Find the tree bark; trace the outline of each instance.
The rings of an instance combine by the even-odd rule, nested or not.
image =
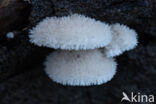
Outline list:
[[[134,92],[139,92],[145,94],[154,94],[156,91],[156,76],[156,30],[156,0],[31,0],[29,4],[27,1],[12,0],[8,0],[2,5],[3,0],[0,3],[0,71],[0,104],[49,104],[54,103],[73,104],[73,102],[76,104],[121,104],[122,92],[126,91],[125,92],[129,93]],[[38,47],[30,43],[28,38],[29,30],[34,26],[40,21],[49,16],[64,16],[72,13],[77,13],[85,15],[107,23],[119,23],[127,25],[132,28],[135,29],[138,34],[139,42],[138,46],[133,50],[125,53],[117,58],[118,65],[118,69],[117,73],[113,79],[109,82],[105,84],[100,86],[84,87],[74,87],[62,86],[53,82],[47,77],[43,71],[44,67],[42,65],[46,55],[54,49],[50,49],[42,47]],[[11,39],[5,38],[5,33],[12,31],[15,33],[15,38]]]

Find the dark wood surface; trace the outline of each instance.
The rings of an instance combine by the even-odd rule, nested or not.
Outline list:
[[[30,0],[30,3],[20,0],[6,0],[7,2],[3,6],[1,5],[4,0],[0,1],[0,2],[0,104],[119,104],[122,97],[122,93],[123,91],[129,94],[132,91],[136,93],[139,92],[145,94],[156,94],[156,18],[156,0]],[[127,25],[132,28],[136,30],[139,35],[139,42],[138,46],[134,50],[127,52],[120,56],[116,58],[118,64],[118,68],[117,73],[113,79],[109,82],[105,84],[99,86],[83,87],[77,87],[63,86],[51,81],[48,77],[43,71],[44,67],[42,64],[44,60],[46,55],[53,50],[42,47],[38,47],[33,45],[29,43],[28,33],[30,28],[31,28],[44,18],[48,16],[63,16],[71,13],[79,13],[96,19],[102,21],[109,23],[114,23],[118,22]],[[6,39],[5,37],[6,33],[12,31],[16,34],[14,39]]]

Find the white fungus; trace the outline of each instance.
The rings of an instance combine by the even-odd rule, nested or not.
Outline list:
[[[14,33],[12,32],[8,32],[6,35],[7,38],[9,39],[13,39],[14,37]]]
[[[132,29],[131,29],[128,27],[124,25],[116,24],[112,24],[114,25],[111,25],[112,34],[113,34],[112,40],[110,44],[109,45],[105,47],[105,50],[107,57],[112,57],[117,56],[121,54],[126,51],[130,50],[136,47],[137,43],[137,33]]]
[[[77,14],[72,14],[72,15],[61,17],[49,17],[40,22],[37,26],[32,29],[29,36],[31,42],[39,46],[43,46],[52,48],[57,49],[61,49],[54,52],[49,55],[45,63],[45,71],[50,78],[55,82],[60,83],[64,85],[81,86],[97,85],[105,83],[112,79],[116,72],[116,63],[112,57],[119,55],[126,51],[133,49],[137,44],[137,33],[132,29],[124,25],[116,24],[109,25],[107,24],[85,16]],[[102,49],[95,49],[96,48],[104,48]],[[93,49],[95,50],[89,50]]]
[[[39,46],[44,46],[56,49],[73,50],[82,50],[93,49],[103,47],[107,45],[111,42],[112,36],[112,34],[110,30],[110,26],[107,24],[88,17],[82,15],[76,14],[72,14],[72,15],[61,17],[49,17],[40,22],[39,24],[30,31],[30,36],[29,34],[30,40],[31,42]]]
[[[46,61],[45,64],[45,71],[51,79],[55,81],[64,85],[70,85],[77,86],[82,85],[80,86],[98,85],[104,83],[112,79],[116,72],[116,62],[111,58],[106,58],[103,53],[99,50],[95,49],[97,50],[76,51],[56,51],[52,53],[48,56]]]

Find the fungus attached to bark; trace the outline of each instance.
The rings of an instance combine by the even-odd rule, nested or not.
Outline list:
[[[116,62],[111,58],[106,58],[102,52],[100,50],[96,49],[95,50],[77,51],[56,51],[52,53],[48,56],[46,61],[45,64],[45,70],[49,77],[53,80],[59,83],[66,85],[80,85],[84,86],[91,85],[98,85],[106,82],[112,79],[116,72]]]
[[[121,25],[117,23],[118,24],[115,24],[111,25],[112,34],[113,36],[112,35],[112,40],[110,44],[105,47],[106,50],[105,51],[107,56],[110,57],[118,56],[119,55],[126,51],[130,50],[136,47],[137,43],[138,43],[137,38],[137,33],[132,29],[131,29],[128,27],[124,25]]]
[[[124,25],[116,24],[110,25],[110,26],[104,23],[88,17],[82,15],[75,14],[63,17],[49,17],[45,19],[30,31],[30,41],[35,44],[39,46],[44,46],[56,49],[61,49],[54,52],[49,55],[45,63],[45,71],[50,78],[55,81],[64,85],[71,85],[75,86],[79,85],[81,86],[98,85],[106,82],[112,79],[116,72],[116,62],[110,57],[116,56],[127,50],[133,49],[137,44],[137,35],[134,30],[130,29]],[[101,49],[94,49],[96,48],[103,48]]]
[[[103,47],[107,45],[111,42],[112,36],[110,28],[111,27],[107,24],[96,20],[82,15],[74,14],[73,15],[61,17],[49,17],[45,19],[41,22],[34,28],[30,31],[30,40],[33,44],[34,43],[39,46],[44,46],[56,49],[75,50],[82,50],[93,49]]]

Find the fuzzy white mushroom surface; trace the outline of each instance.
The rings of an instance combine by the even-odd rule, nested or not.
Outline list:
[[[102,52],[98,50],[87,50],[85,51],[56,51],[52,53],[48,56],[46,61],[45,64],[45,71],[50,78],[54,81],[58,83],[60,83],[64,85],[81,86],[97,85],[105,83],[110,80],[112,79],[116,72],[116,62],[111,58],[106,58]]]
[[[82,50],[93,49],[103,47],[107,45],[111,42],[112,36],[111,30],[109,25],[103,22],[95,20],[95,19],[87,17],[83,15],[76,14],[72,14],[72,15],[61,17],[49,17],[40,22],[39,24],[30,31],[30,36],[29,34],[30,40],[31,42],[39,46],[43,46],[52,48],[56,49],[73,50]]]
[[[117,23],[118,24],[115,24],[111,25],[112,35],[113,33],[112,41],[109,45],[105,47],[105,52],[107,56],[108,57],[112,57],[117,56],[121,54],[126,51],[130,50],[136,47],[138,42],[137,39],[137,33],[132,29],[131,29],[128,27],[124,25],[121,25]]]

